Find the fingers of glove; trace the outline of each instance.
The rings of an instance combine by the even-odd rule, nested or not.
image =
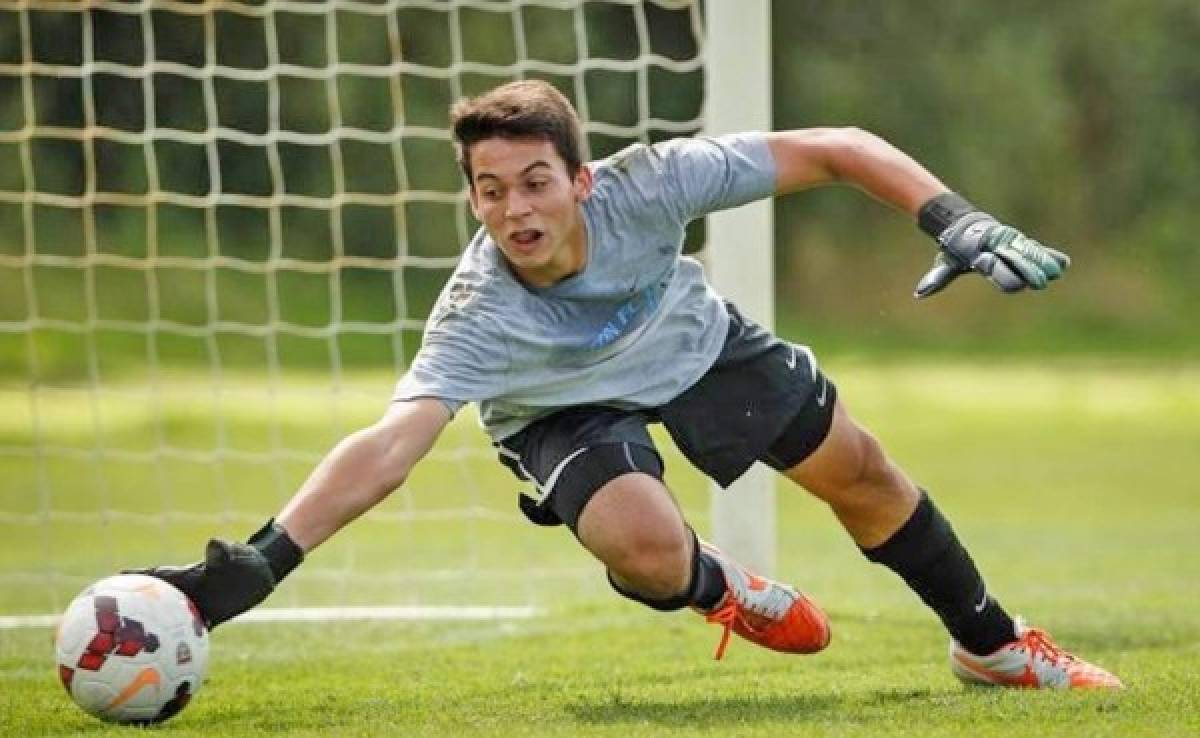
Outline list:
[[[218,539],[210,539],[206,547],[205,556],[205,563],[210,571],[219,571],[225,569],[245,570],[259,576],[266,575],[274,585],[274,578],[270,571],[269,565],[260,551],[252,546],[236,542],[230,542]]]
[[[125,569],[120,572],[124,574],[138,574],[155,577],[163,580],[174,586],[190,598],[195,599],[195,595],[198,585],[204,574],[205,565],[202,561],[186,566],[165,566],[145,568]]]
[[[1029,285],[1022,273],[1015,271],[1004,261],[994,254],[985,252],[979,255],[973,263],[972,268],[986,277],[998,288],[1007,293],[1017,292]]]
[[[1060,272],[1065,271],[1071,264],[1071,259],[1067,254],[1059,250],[1047,246],[1043,246],[1043,248],[1057,264],[1059,266]]]
[[[933,266],[918,282],[914,291],[914,297],[922,299],[937,293],[946,287],[955,279],[963,274],[964,270],[939,255]]]
[[[208,566],[219,567],[227,565],[233,557],[232,546],[230,543],[219,539],[210,539],[207,544],[205,550],[205,562]]]
[[[189,572],[203,565],[201,561],[187,566],[166,566],[139,568],[129,568],[120,570],[120,574],[134,574],[150,576],[165,579],[170,576],[178,576],[184,573]]]
[[[1069,258],[1060,252],[1053,252],[1036,241],[1021,236],[1008,245],[996,251],[996,255],[1025,278],[1028,284],[1035,289],[1044,289],[1049,282],[1062,276],[1065,267],[1058,257],[1062,257],[1069,265]]]
[[[1047,282],[1059,278],[1070,263],[1070,259],[1065,253],[1046,247],[1036,240],[1028,237],[1010,226],[1002,226],[993,231],[988,237],[985,251],[991,251],[1001,258],[1010,268],[1023,276],[1030,287],[1041,289],[1045,287]]]
[[[1022,254],[1009,250],[1004,250],[995,254],[995,261],[992,267],[990,276],[1008,274],[1013,275],[1027,286],[1036,290],[1044,289],[1048,281],[1047,276],[1039,264],[1027,258]],[[1007,284],[1009,279],[1001,277],[1000,283]]]
[[[1032,261],[1036,262],[1045,274],[1048,280],[1053,280],[1059,278],[1070,264],[1070,259],[1065,253],[1046,246],[1032,239],[1026,239],[1022,252]]]
[[[188,566],[167,566],[126,570],[125,573],[143,574],[163,579],[183,592],[195,605],[208,627],[212,628],[255,606],[267,597],[274,589],[275,581],[268,562],[258,550],[246,544],[212,539],[206,544],[204,560]]]

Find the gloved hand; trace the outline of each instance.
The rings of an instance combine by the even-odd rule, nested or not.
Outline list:
[[[1015,292],[1026,288],[1043,289],[1051,281],[1060,277],[1070,264],[1069,256],[1059,251],[1045,246],[1010,226],[1002,224],[989,214],[976,210],[962,198],[951,192],[932,200],[923,207],[918,217],[921,228],[937,238],[940,249],[933,266],[917,284],[914,294],[917,298],[927,297],[943,289],[959,276],[970,271],[978,272],[1004,292]]]
[[[273,591],[276,581],[264,556],[256,549],[246,544],[213,539],[207,543],[204,559],[188,566],[166,566],[128,570],[122,573],[143,574],[163,579],[182,591],[195,605],[207,627],[212,628],[257,605]]]
[[[191,600],[210,629],[252,608],[264,600],[281,580],[303,559],[303,552],[280,526],[271,521],[245,544],[215,539],[208,541],[203,560],[187,566],[166,566],[127,570],[123,573],[143,574],[160,578],[178,588]]]

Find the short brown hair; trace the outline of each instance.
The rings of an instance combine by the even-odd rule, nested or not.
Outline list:
[[[477,142],[492,138],[549,140],[565,163],[569,175],[574,177],[582,165],[580,120],[577,113],[567,98],[551,85],[543,80],[530,79],[507,83],[477,97],[458,101],[450,109],[450,120],[459,163],[470,182],[473,176],[469,156],[469,148]]]

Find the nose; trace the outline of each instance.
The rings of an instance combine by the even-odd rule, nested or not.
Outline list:
[[[531,212],[531,206],[528,200],[523,197],[519,192],[510,192],[505,203],[505,216],[509,218],[518,218],[527,215]]]

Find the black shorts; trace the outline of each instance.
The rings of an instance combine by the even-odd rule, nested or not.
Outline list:
[[[534,483],[534,490],[521,493],[521,508],[532,521],[544,524],[567,523],[573,531],[580,512],[592,494],[611,479],[628,472],[643,472],[662,479],[662,461],[647,430],[647,423],[661,422],[687,460],[724,488],[728,486],[759,460],[780,471],[793,467],[813,452],[829,433],[837,390],[819,369],[810,348],[783,341],[740,314],[732,304],[725,303],[730,319],[726,341],[714,364],[698,382],[662,407],[634,410],[595,405],[566,408],[538,420],[521,431],[496,444],[500,460],[521,479]]]

